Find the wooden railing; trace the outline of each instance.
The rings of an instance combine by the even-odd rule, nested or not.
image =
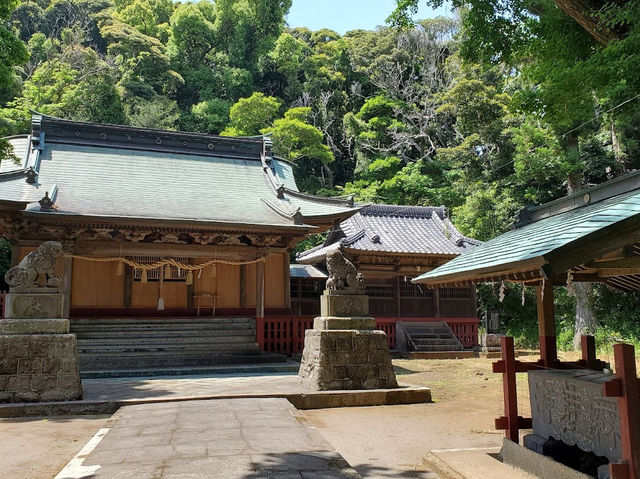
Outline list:
[[[290,355],[291,354],[301,353],[304,347],[304,340],[305,330],[313,327],[313,316],[301,316],[288,315],[284,316],[268,316],[264,318],[258,318],[256,326],[257,342],[263,351]],[[464,347],[472,347],[478,345],[478,328],[479,322],[477,318],[395,318],[381,317],[376,319],[377,328],[387,333],[387,341],[390,348],[395,348],[396,321],[411,322],[424,322],[443,321],[447,323]]]

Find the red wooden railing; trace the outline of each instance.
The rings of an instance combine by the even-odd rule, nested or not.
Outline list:
[[[304,347],[304,335],[306,330],[313,327],[313,316],[301,316],[288,315],[284,316],[268,316],[264,318],[258,318],[256,326],[257,341],[263,351],[285,354],[292,354],[301,353]],[[395,348],[396,321],[411,322],[424,322],[443,321],[447,323],[464,347],[472,347],[478,345],[478,328],[479,322],[477,318],[395,318],[381,317],[376,319],[377,328],[387,333],[387,341],[390,348]]]

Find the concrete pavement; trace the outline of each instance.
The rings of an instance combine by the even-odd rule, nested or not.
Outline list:
[[[319,433],[296,419],[296,411],[287,400],[276,398],[255,399],[225,399],[209,401],[195,401],[137,405],[121,408],[112,419],[110,427],[104,430],[93,441],[96,447],[91,450],[85,449],[55,479],[144,479],[263,478],[286,479],[353,478],[360,477]]]

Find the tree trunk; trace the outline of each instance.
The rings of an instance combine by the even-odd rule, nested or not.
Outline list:
[[[610,29],[599,20],[596,14],[605,4],[605,2],[594,0],[554,0],[557,6],[565,12],[587,31],[595,40],[604,45],[608,45],[611,41],[619,39],[618,33]]]
[[[576,303],[576,313],[574,323],[574,337],[573,344],[574,350],[581,346],[581,335],[589,333],[593,333],[597,327],[597,322],[593,308],[590,299],[593,289],[592,283],[578,282],[574,284]],[[567,179],[567,189],[569,195],[575,193],[581,189],[582,177],[580,174],[570,175]],[[567,154],[571,156],[578,154],[578,137],[574,134],[568,135],[566,146]]]
[[[574,349],[580,348],[581,342],[581,336],[584,334],[593,334],[597,328],[598,324],[590,299],[593,292],[593,283],[575,283],[576,310],[573,345]]]

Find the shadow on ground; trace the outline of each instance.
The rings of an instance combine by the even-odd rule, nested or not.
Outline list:
[[[433,473],[425,471],[401,470],[366,464],[361,464],[351,467],[337,452],[321,451],[290,453],[271,453],[252,457],[254,471],[243,476],[243,479],[262,479],[266,477],[290,478],[305,477],[309,476],[335,479],[367,477],[384,478],[429,479],[438,477]]]

